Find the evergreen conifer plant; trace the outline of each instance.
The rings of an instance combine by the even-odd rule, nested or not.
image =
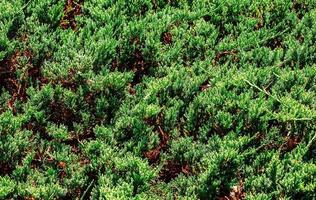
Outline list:
[[[214,199],[223,200],[316,199],[316,0],[103,0],[0,0],[0,199],[92,199],[111,200],[120,199]]]

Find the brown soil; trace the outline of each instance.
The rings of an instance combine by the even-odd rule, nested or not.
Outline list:
[[[5,89],[9,91],[9,93],[13,96],[17,96],[18,91],[21,86],[20,85],[19,81],[18,81],[15,73],[18,62],[17,60],[18,58],[21,54],[19,51],[16,51],[12,56],[5,59],[0,62],[0,86],[5,88]]]
[[[130,43],[137,46],[137,47],[130,55],[126,55],[126,58],[121,61],[123,62],[118,62],[117,58],[112,61],[111,67],[112,71],[116,70],[121,71],[130,71],[134,72],[134,77],[132,82],[131,83],[131,87],[132,87],[141,82],[143,76],[148,75],[149,73],[149,68],[157,65],[154,61],[146,60],[141,48],[143,45],[140,40],[139,37],[135,37],[130,39]],[[119,54],[119,50],[117,50],[118,52]]]
[[[72,126],[74,121],[75,122],[79,120],[77,118],[76,116],[72,110],[65,105],[61,103],[53,101],[53,102],[50,103],[49,108],[51,114],[49,120],[57,124],[64,124],[68,126]]]
[[[237,56],[238,51],[236,50],[231,50],[229,51],[225,51],[219,52],[216,54],[215,61],[217,62],[223,57],[224,57],[228,55],[232,55],[235,62],[236,60],[237,62],[238,57]]]
[[[148,159],[151,164],[156,163],[159,159],[159,158],[161,151],[166,149],[167,148],[167,144],[170,138],[170,136],[166,133],[165,133],[161,127],[163,115],[160,113],[157,118],[153,118],[147,119],[145,120],[148,125],[153,126],[154,126],[154,130],[159,134],[160,142],[157,147],[154,148],[144,153],[144,156]]]
[[[159,179],[163,181],[168,183],[169,182],[173,179],[177,177],[180,173],[182,173],[186,175],[189,175],[190,173],[190,168],[188,164],[189,163],[180,164],[174,161],[167,161],[165,165],[163,167],[159,174]]]
[[[210,85],[209,80],[207,80],[205,81],[200,85],[199,89],[200,91],[204,91],[210,87],[212,86]]]
[[[160,154],[161,150],[163,150],[167,147],[167,143],[169,139],[169,135],[165,133],[164,133],[160,126],[159,127],[159,132],[160,142],[158,146],[151,150],[144,153],[144,156],[148,159],[150,163],[154,163],[158,161],[159,159]]]
[[[4,163],[0,162],[0,176],[4,176],[12,173],[13,169],[13,168],[10,164],[6,162]]]
[[[163,32],[161,35],[161,39],[160,39],[162,43],[166,45],[171,44],[172,44],[172,34],[169,32]]]
[[[291,136],[287,138],[286,137],[286,142],[282,147],[282,151],[286,153],[287,152],[291,151],[296,148],[296,147],[300,142],[300,138],[298,136],[294,137],[296,136]]]
[[[275,37],[277,38],[274,38],[268,41],[267,44],[267,45],[270,49],[275,50],[277,48],[282,48],[282,39],[279,37]]]
[[[64,15],[60,23],[60,24],[63,29],[67,29],[70,28],[73,30],[77,30],[77,24],[75,18],[77,16],[82,14],[82,10],[83,0],[66,0],[66,2],[64,8]]]
[[[12,97],[8,103],[8,107],[14,111],[15,114],[14,103],[17,99],[18,100],[26,101],[27,97],[26,91],[29,86],[29,80],[31,80],[34,84],[37,80],[42,85],[48,82],[42,75],[39,67],[33,65],[32,61],[33,55],[31,51],[27,49],[23,51],[17,51],[13,54],[0,62],[0,86],[6,89],[10,93]],[[27,65],[31,66],[27,70],[27,71],[22,77],[18,78],[16,74],[16,71],[20,64],[19,57],[24,57],[28,60]]]
[[[302,19],[304,15],[303,12],[307,12],[308,10],[308,8],[306,4],[299,2],[297,1],[299,0],[294,0],[293,3],[293,8],[296,13],[297,13],[297,17],[300,19]]]

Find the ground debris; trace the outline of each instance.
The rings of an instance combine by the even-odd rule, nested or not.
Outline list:
[[[66,0],[66,2],[64,8],[64,15],[60,23],[60,24],[63,29],[67,29],[70,28],[73,30],[77,30],[77,24],[75,18],[77,16],[82,14],[82,8],[83,0]]]
[[[243,182],[240,182],[240,184],[232,187],[230,193],[227,195],[220,197],[217,198],[217,200],[241,200],[245,199],[246,195],[244,191],[244,189]]]
[[[165,182],[169,182],[173,179],[177,177],[180,173],[182,173],[186,175],[189,175],[191,170],[189,164],[186,162],[182,164],[178,163],[179,162],[168,160],[170,161],[167,161],[161,170],[159,174],[159,179]]]

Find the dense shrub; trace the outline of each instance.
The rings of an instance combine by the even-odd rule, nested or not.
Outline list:
[[[312,0],[225,0],[221,1],[199,0],[149,0],[143,1],[111,0],[0,0],[0,199],[316,199],[316,47],[316,2]]]

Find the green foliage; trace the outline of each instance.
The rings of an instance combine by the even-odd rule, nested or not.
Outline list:
[[[0,0],[0,199],[315,199],[316,181],[316,48],[316,2],[312,0],[264,0],[260,1],[240,0],[211,1],[207,0],[133,0],[70,0],[66,1],[52,0]]]

